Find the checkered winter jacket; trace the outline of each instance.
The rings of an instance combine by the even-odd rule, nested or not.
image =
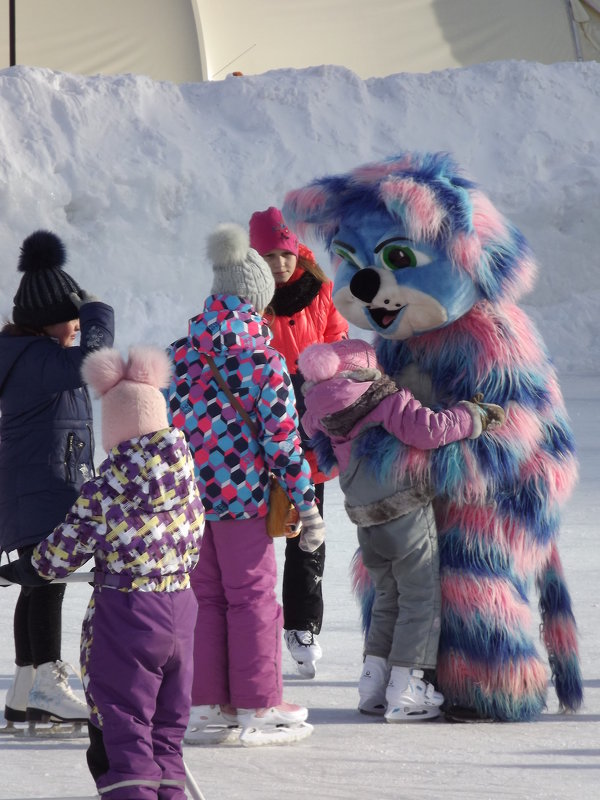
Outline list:
[[[81,566],[93,556],[98,577],[110,576],[104,584],[125,591],[137,590],[154,592],[175,591],[189,588],[189,573],[196,566],[200,539],[204,528],[203,509],[195,482],[192,459],[183,435],[176,429],[166,429],[123,442],[113,448],[99,468],[99,476],[82,485],[80,496],[62,524],[33,551],[32,563],[41,576],[49,579],[60,578]]]
[[[315,501],[309,466],[302,453],[294,393],[284,358],[270,346],[271,332],[263,319],[249,303],[236,296],[212,295],[206,301],[203,313],[190,320],[188,336],[173,343],[169,351],[175,367],[168,395],[172,424],[183,430],[194,456],[197,482],[208,520],[243,519],[267,515],[269,469],[274,472],[300,511],[312,508]],[[259,430],[256,438],[217,384],[203,354],[211,355],[231,390],[238,398]]]

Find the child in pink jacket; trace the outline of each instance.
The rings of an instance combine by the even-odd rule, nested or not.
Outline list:
[[[424,451],[466,438],[477,438],[488,426],[502,424],[505,414],[499,406],[467,401],[437,413],[421,405],[407,389],[400,388],[379,370],[374,349],[365,341],[349,339],[330,344],[313,344],[300,355],[298,365],[306,380],[304,391],[307,410],[301,421],[308,435],[326,434],[338,465],[347,514],[356,525],[363,562],[376,589],[371,624],[366,638],[364,666],[359,682],[359,709],[362,713],[384,715],[386,722],[418,721],[439,716],[444,697],[425,679],[425,671],[435,670],[440,629],[440,605],[439,564],[436,527],[429,493],[412,486],[406,477],[384,461],[365,458],[366,450],[361,451],[361,438],[368,429],[380,425],[405,444]]]

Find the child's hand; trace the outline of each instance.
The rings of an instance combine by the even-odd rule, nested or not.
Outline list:
[[[79,310],[80,310],[82,306],[88,303],[94,302],[98,302],[98,298],[94,295],[90,294],[84,290],[81,290],[81,293],[71,292],[69,296],[74,306]]]
[[[493,430],[501,426],[505,421],[505,412],[503,408],[496,404],[487,403],[483,402],[483,393],[478,393],[472,398],[471,402],[479,408],[481,415],[482,431]]]
[[[299,548],[306,552],[313,552],[323,543],[325,536],[325,525],[315,505],[311,510],[300,512],[300,520],[302,524],[302,528],[299,541]]]

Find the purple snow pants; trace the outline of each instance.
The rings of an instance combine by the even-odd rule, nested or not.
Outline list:
[[[278,705],[282,700],[281,652],[282,612],[275,593],[277,570],[273,541],[266,532],[265,518],[255,518],[248,520],[207,522],[201,544],[199,564],[191,574],[191,581],[198,603],[198,613],[194,641],[194,676],[192,694],[192,705],[230,704],[237,708],[260,708]]]
[[[189,590],[170,592],[124,592],[105,587],[94,591],[95,604],[88,631],[90,638],[84,653],[83,673],[92,724],[101,729],[108,770],[99,775],[93,764],[99,762],[92,740],[88,757],[88,763],[102,797],[112,800],[185,800],[185,772],[182,755],[182,740],[188,722],[191,699],[193,634],[197,609],[194,593]]]

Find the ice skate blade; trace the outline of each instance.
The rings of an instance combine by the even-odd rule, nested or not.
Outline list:
[[[196,729],[186,733],[183,740],[184,744],[191,746],[204,746],[237,743],[239,739],[240,731],[240,727],[233,727],[216,726],[203,729]]]
[[[310,679],[314,679],[316,675],[316,662],[308,661],[303,662],[296,662],[298,672],[303,678]]]
[[[310,736],[313,731],[313,726],[306,722],[291,725],[267,726],[261,728],[251,727],[242,730],[240,737],[240,743],[246,747],[255,747],[269,745],[285,745],[294,743],[302,740]]]
[[[6,720],[6,725],[0,727],[0,735],[22,735],[24,728],[24,723],[15,724],[15,721],[10,720]]]
[[[403,706],[401,707],[396,707],[385,713],[384,717],[386,722],[391,724],[402,723],[409,723],[439,719],[441,715],[439,707],[416,708],[409,706]]]
[[[52,740],[63,739],[74,739],[87,737],[87,721],[67,722],[52,721],[45,724],[38,721],[29,721],[25,726],[0,728],[0,733],[5,734],[12,734],[14,737],[24,739],[48,739]]]

